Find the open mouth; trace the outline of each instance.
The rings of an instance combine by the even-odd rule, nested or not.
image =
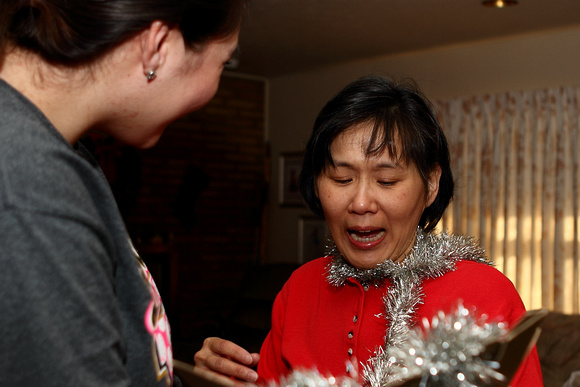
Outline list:
[[[362,231],[352,230],[348,230],[349,235],[355,242],[364,243],[371,243],[380,240],[385,234],[385,229],[377,229],[375,230],[368,230]]]

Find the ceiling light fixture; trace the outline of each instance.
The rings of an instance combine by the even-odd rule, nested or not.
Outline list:
[[[519,2],[516,0],[486,0],[482,1],[483,5],[488,7],[503,8],[507,6],[515,5]]]

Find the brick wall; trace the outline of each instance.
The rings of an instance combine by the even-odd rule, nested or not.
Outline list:
[[[121,146],[109,148],[108,156],[99,158],[115,192],[130,233],[138,249],[155,277],[167,307],[176,346],[176,357],[189,359],[206,336],[219,334],[235,301],[236,289],[246,269],[260,261],[261,228],[266,186],[265,182],[266,148],[264,141],[264,82],[223,76],[216,98],[202,109],[179,120],[168,128],[157,145],[151,149],[137,151]],[[181,343],[189,347],[180,354]],[[173,272],[168,265],[170,261],[173,265]]]

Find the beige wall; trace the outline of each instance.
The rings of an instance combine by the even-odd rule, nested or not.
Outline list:
[[[435,99],[510,91],[529,90],[566,85],[580,86],[580,27],[544,33],[445,48],[340,65],[316,71],[275,78],[269,81],[268,138],[271,144],[272,164],[272,179],[268,217],[267,244],[266,254],[268,262],[296,262],[298,250],[298,220],[301,215],[308,214],[308,210],[282,207],[278,206],[278,157],[281,152],[301,151],[304,147],[316,115],[325,102],[342,87],[359,76],[372,73],[397,77],[413,77],[429,97]]]

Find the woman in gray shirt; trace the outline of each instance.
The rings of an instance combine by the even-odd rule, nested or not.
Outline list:
[[[161,300],[149,273],[132,247],[111,191],[98,165],[78,141],[89,130],[98,129],[130,145],[143,148],[154,145],[169,122],[206,104],[215,94],[224,65],[235,51],[246,0],[3,0],[0,9],[0,309],[0,386],[170,386],[173,381],[170,330]]]

